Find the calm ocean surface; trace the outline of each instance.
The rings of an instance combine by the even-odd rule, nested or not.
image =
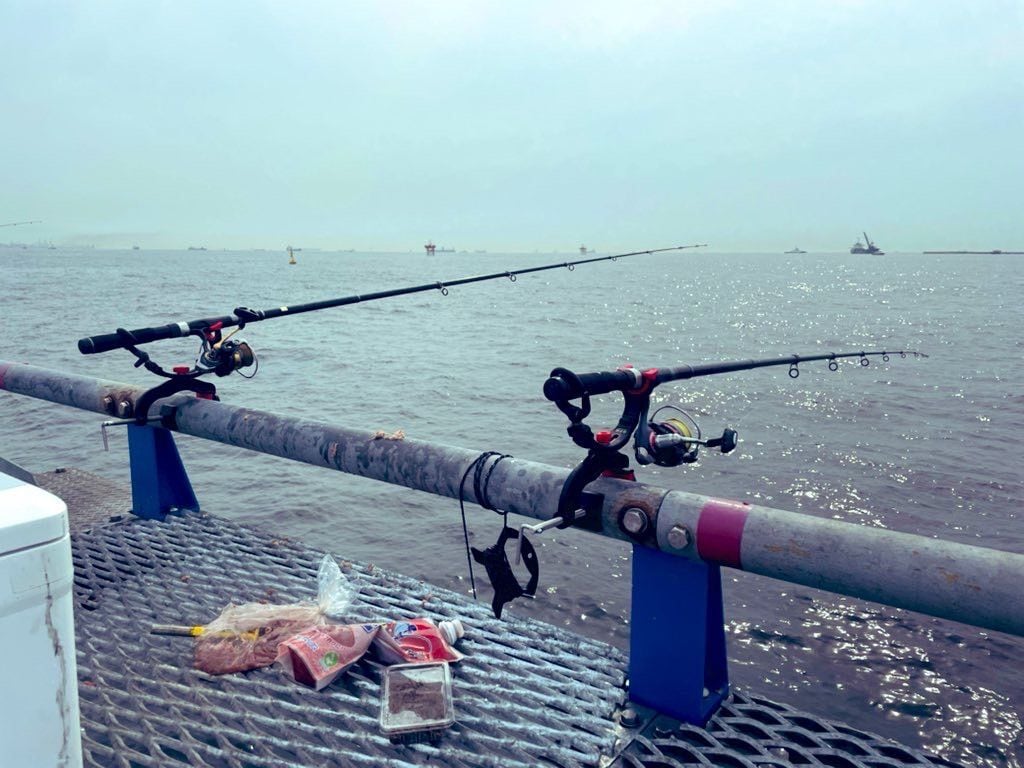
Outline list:
[[[677,403],[694,413],[706,433],[734,426],[742,441],[733,455],[706,452],[696,466],[638,471],[650,484],[759,503],[828,518],[1024,553],[1024,389],[1024,257],[992,256],[719,254],[688,251],[625,259],[452,289],[448,297],[432,292],[255,324],[243,332],[261,359],[257,378],[216,380],[223,400],[369,430],[403,430],[412,437],[569,467],[583,456],[565,434],[566,419],[540,393],[550,369],[603,370],[628,362],[647,367],[804,353],[882,348],[924,350],[930,358],[844,365],[834,374],[823,364],[805,364],[794,381],[782,367],[701,379],[659,387],[658,404]],[[1024,766],[1024,640],[726,569],[724,586],[733,685],[974,766]],[[123,351],[83,358],[74,344],[80,336],[226,313],[241,305],[260,309],[577,258],[565,255],[299,253],[294,267],[283,252],[79,251],[0,248],[0,358],[143,385],[156,383]],[[211,512],[268,527],[346,557],[397,570],[453,589],[468,591],[462,530],[457,502],[189,438],[177,439],[202,505]],[[539,599],[508,607],[626,648],[629,628],[629,546],[581,532],[556,530],[537,539],[542,578]],[[98,416],[0,392],[0,455],[38,472],[69,465],[127,481],[127,451],[123,433],[113,433],[110,453],[103,453]],[[473,545],[490,545],[501,522],[492,512],[467,508]],[[146,347],[166,366],[194,360],[193,342],[176,340]],[[594,426],[616,422],[620,404],[610,395],[595,401]]]

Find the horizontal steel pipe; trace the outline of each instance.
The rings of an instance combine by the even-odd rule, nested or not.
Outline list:
[[[995,630],[1024,636],[1024,602],[1020,598],[1020,581],[1024,571],[1024,555],[837,521],[756,505],[676,491],[668,493],[659,510],[657,522],[658,548],[690,558],[713,562],[786,581]]]
[[[678,556],[712,562],[787,581],[996,630],[1024,636],[1024,601],[1019,600],[1019,585],[1024,582],[1024,555],[965,545],[731,501],[604,478],[590,487],[604,494],[601,534],[657,548]],[[389,439],[375,433],[178,395],[172,401],[176,431],[452,498],[458,498],[460,482],[480,452],[411,439]],[[142,390],[127,385],[0,361],[0,389],[100,413],[130,411]],[[496,462],[492,456],[485,467],[486,496],[496,508],[543,520],[553,516],[567,469],[511,458]],[[465,500],[478,503],[471,472],[462,493]]]

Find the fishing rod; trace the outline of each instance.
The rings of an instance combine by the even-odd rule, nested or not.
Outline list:
[[[243,327],[254,322],[359,303],[435,290],[446,296],[451,287],[503,278],[514,282],[520,275],[560,268],[572,270],[579,265],[604,261],[611,261],[632,256],[703,247],[707,244],[692,244],[645,250],[497,272],[445,281],[437,281],[420,285],[349,296],[297,305],[258,310],[242,307],[235,308],[232,315],[179,322],[127,331],[120,329],[113,333],[82,338],[77,342],[81,354],[95,354],[166,339],[195,335],[205,338],[209,332],[234,327]]]
[[[0,227],[9,227],[22,225],[44,223],[40,220],[34,220],[32,221],[23,221],[7,223],[0,224]]]
[[[698,424],[689,413],[675,405],[660,406],[649,418],[651,395],[656,387],[668,382],[774,366],[789,366],[788,376],[798,378],[800,363],[827,360],[830,371],[838,371],[841,359],[856,359],[862,367],[869,366],[871,357],[881,357],[887,363],[892,355],[922,357],[928,356],[915,350],[871,351],[793,355],[773,358],[741,360],[640,370],[627,365],[611,371],[578,374],[566,368],[555,368],[544,383],[543,394],[569,418],[568,434],[576,444],[588,451],[587,458],[575,469],[566,482],[559,505],[559,527],[567,527],[575,522],[579,507],[578,500],[584,486],[603,474],[635,479],[628,467],[628,458],[619,451],[633,438],[633,452],[638,464],[671,467],[697,462],[699,446],[718,448],[725,455],[737,447],[738,434],[727,427],[719,437],[704,439]],[[625,401],[622,415],[613,429],[594,432],[584,421],[591,412],[590,396],[620,391]],[[661,411],[670,411],[672,416],[658,420]]]
[[[534,597],[538,583],[539,567],[536,551],[526,534],[539,534],[556,527],[562,529],[573,526],[596,531],[602,530],[603,495],[584,490],[601,476],[636,481],[635,472],[629,467],[630,459],[622,450],[633,438],[633,454],[638,464],[674,467],[697,462],[699,445],[729,454],[738,446],[738,433],[727,427],[719,437],[705,438],[694,417],[677,405],[662,405],[649,415],[652,393],[657,386],[668,382],[774,366],[789,366],[789,377],[798,378],[800,363],[827,360],[830,371],[839,371],[839,360],[856,358],[861,366],[869,366],[871,357],[881,357],[887,363],[891,355],[928,357],[914,350],[874,351],[810,354],[638,370],[629,365],[613,370],[578,374],[566,368],[554,368],[543,386],[543,394],[569,418],[567,432],[575,444],[587,450],[587,456],[570,472],[561,489],[555,516],[541,523],[520,525],[519,529],[510,528],[506,520],[495,544],[485,549],[471,548],[473,558],[485,567],[494,589],[493,610],[498,618],[505,603],[520,597]],[[595,431],[584,421],[591,413],[591,396],[620,391],[625,402],[619,421],[613,428]],[[651,516],[640,508],[623,510],[618,528],[638,543],[654,535]],[[531,577],[526,585],[521,586],[504,551],[507,541],[516,540],[516,563],[524,562]]]
[[[580,265],[641,255],[705,247],[703,243],[634,251],[503,271],[480,275],[318,301],[310,303],[259,310],[243,307],[236,307],[231,314],[129,330],[119,328],[113,333],[84,337],[77,342],[81,354],[95,354],[124,348],[136,356],[136,367],[144,366],[147,370],[170,380],[145,393],[135,405],[135,420],[143,424],[149,407],[155,400],[180,391],[191,390],[200,396],[216,399],[214,386],[198,378],[210,373],[223,377],[242,369],[258,363],[255,353],[247,342],[232,337],[247,325],[255,322],[337,307],[435,290],[446,296],[452,287],[502,278],[515,282],[518,276],[563,267],[571,271]],[[201,341],[201,349],[193,365],[176,366],[168,373],[138,346],[156,341],[197,335]],[[226,335],[221,334],[227,328],[237,328]]]

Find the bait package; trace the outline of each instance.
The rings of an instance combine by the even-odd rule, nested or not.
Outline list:
[[[364,655],[380,629],[380,625],[366,624],[362,625],[327,625],[311,627],[289,638],[279,645],[276,663],[297,682],[321,690],[359,660]]]
[[[458,619],[441,621],[436,624],[428,618],[414,618],[385,623],[374,641],[374,647],[377,657],[385,664],[417,663],[435,661],[457,662],[463,658],[463,654],[454,647],[457,641],[465,635],[464,624]]]

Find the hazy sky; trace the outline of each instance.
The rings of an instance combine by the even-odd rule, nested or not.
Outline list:
[[[886,249],[1024,247],[1024,4],[1023,0],[818,2],[673,0],[663,2],[430,0],[422,2],[97,1],[0,0],[0,223],[41,218],[44,224],[0,229],[0,240],[150,247],[322,247],[393,250],[419,248],[427,239],[459,249],[501,251],[570,250],[582,243],[605,251],[707,240],[717,250],[846,249],[864,229]]]

